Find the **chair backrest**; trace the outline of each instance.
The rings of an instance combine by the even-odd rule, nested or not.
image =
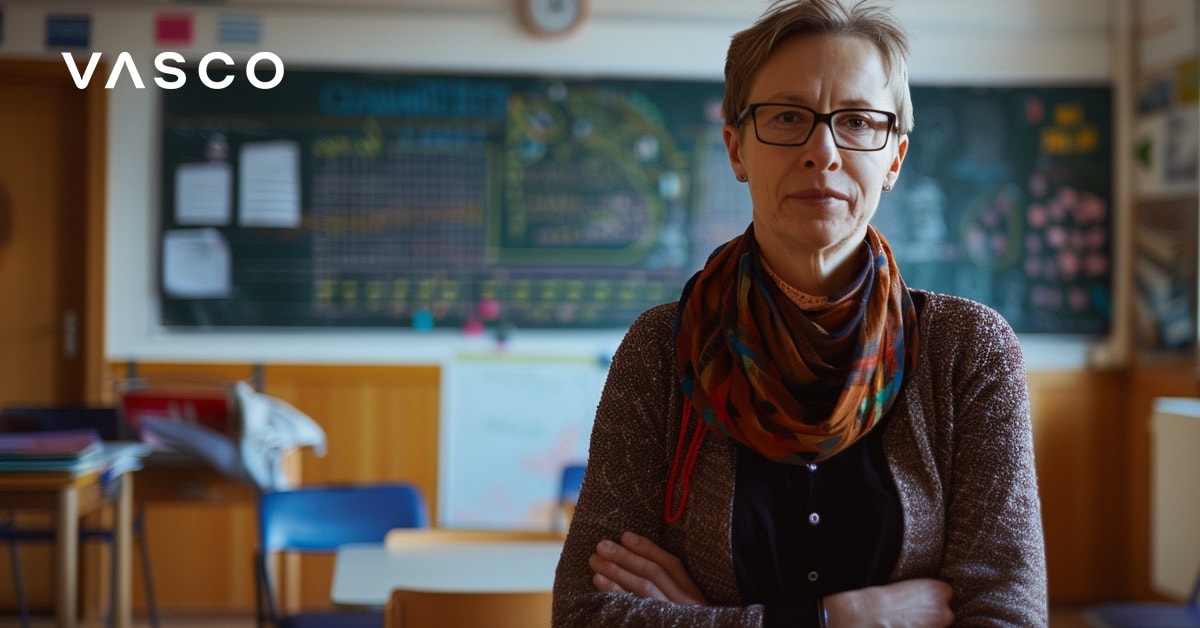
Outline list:
[[[560,503],[573,503],[577,500],[582,483],[586,467],[584,463],[566,465],[563,469],[561,477],[559,496]]]
[[[561,475],[558,499],[558,511],[554,526],[564,533],[569,526],[573,517],[575,507],[583,481],[586,467],[585,463],[575,463],[564,466]]]
[[[429,526],[428,506],[420,489],[408,483],[381,483],[377,484],[313,486],[262,494],[259,502],[260,548],[266,553],[284,550],[300,552],[333,552],[338,546],[350,543],[383,542],[389,530],[396,528],[424,528]]]
[[[429,526],[428,507],[423,493],[417,486],[407,483],[376,483],[367,484],[307,486],[289,490],[263,493],[259,499],[259,549],[256,555],[256,612],[258,626],[265,626],[269,621],[279,626],[281,615],[272,556],[281,553],[332,553],[341,545],[353,543],[382,543],[390,530],[397,528],[423,528]]]
[[[483,628],[532,628],[549,627],[551,622],[552,593],[548,591],[498,592],[460,592],[396,589],[391,592],[384,613],[384,628],[441,628],[447,626],[467,626]]]
[[[114,407],[35,405],[6,406],[0,413],[0,432],[56,431],[82,429],[92,429],[97,431],[102,439],[111,441],[128,440],[133,436],[126,430],[118,409]]]

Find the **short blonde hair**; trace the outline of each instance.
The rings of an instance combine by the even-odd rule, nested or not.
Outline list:
[[[848,35],[862,37],[874,43],[880,50],[889,86],[894,96],[899,132],[905,135],[912,130],[914,122],[907,66],[909,50],[907,35],[889,11],[870,0],[860,0],[849,6],[844,6],[840,0],[776,0],[755,24],[733,36],[727,55],[725,67],[725,90],[722,111],[726,124],[735,125],[738,115],[746,108],[752,82],[758,71],[769,56],[783,41],[793,37],[812,34]]]

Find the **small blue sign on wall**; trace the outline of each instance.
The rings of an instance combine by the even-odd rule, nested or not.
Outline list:
[[[225,14],[220,16],[218,22],[218,34],[217,38],[219,43],[247,44],[251,45],[258,44],[261,40],[263,27],[261,18],[254,15]]]
[[[90,45],[91,25],[90,15],[69,14],[47,15],[46,22],[46,48],[86,48]]]

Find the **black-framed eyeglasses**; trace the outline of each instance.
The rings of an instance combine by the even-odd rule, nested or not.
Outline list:
[[[819,113],[810,108],[798,105],[777,103],[756,103],[748,105],[737,118],[735,126],[740,126],[748,118],[752,119],[757,139],[762,143],[781,146],[801,146],[809,140],[818,123],[825,122],[831,129],[835,145],[842,149],[860,151],[878,151],[886,146],[890,135],[896,124],[897,114],[878,110],[858,108],[839,109],[828,113]]]

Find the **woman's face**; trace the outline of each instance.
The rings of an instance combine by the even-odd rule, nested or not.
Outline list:
[[[724,138],[735,175],[748,178],[756,236],[761,250],[771,266],[787,278],[789,267],[812,262],[819,273],[842,264],[857,248],[876,209],[885,184],[895,184],[907,147],[907,136],[890,136],[884,149],[877,151],[856,151],[837,148],[829,124],[817,123],[810,138],[801,146],[768,145],[757,140],[753,122],[748,116],[738,129],[726,124]],[[878,47],[858,36],[808,35],[795,37],[780,44],[760,68],[750,87],[749,103],[787,103],[805,106],[821,113],[848,108],[865,108],[895,113],[896,107]]]

